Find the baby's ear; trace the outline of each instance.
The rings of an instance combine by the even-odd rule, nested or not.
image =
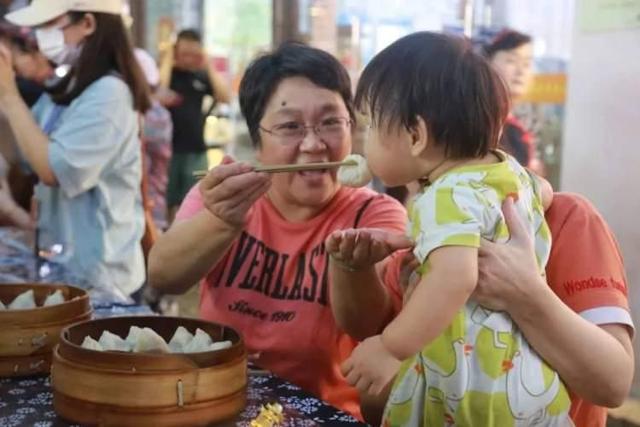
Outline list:
[[[415,125],[411,127],[409,132],[411,137],[411,154],[415,157],[421,156],[425,152],[429,145],[429,136],[428,125],[421,116],[417,116],[415,121]]]

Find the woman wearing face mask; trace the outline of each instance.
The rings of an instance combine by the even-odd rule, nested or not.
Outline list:
[[[97,287],[108,287],[125,295],[135,294],[144,283],[144,261],[140,243],[144,225],[140,190],[141,172],[141,150],[138,137],[138,112],[144,112],[149,106],[148,88],[135,58],[120,15],[122,0],[33,0],[29,6],[6,15],[6,19],[17,25],[34,27],[39,48],[46,57],[59,66],[67,66],[69,72],[42,96],[30,112],[19,96],[14,83],[11,53],[6,49],[0,49],[0,108],[7,117],[22,154],[40,180],[35,192],[39,207],[38,230],[38,246],[56,261],[66,263],[70,270]]]

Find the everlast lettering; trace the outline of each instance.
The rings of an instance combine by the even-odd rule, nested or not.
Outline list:
[[[224,282],[226,287],[236,286],[241,289],[252,290],[274,299],[285,300],[301,300],[311,303],[318,303],[325,306],[328,304],[328,266],[326,253],[323,244],[318,245],[306,253],[302,253],[295,259],[291,259],[289,254],[277,252],[244,231],[239,238],[233,252],[229,270],[222,272],[217,283]],[[294,283],[284,283],[285,270],[295,268]]]

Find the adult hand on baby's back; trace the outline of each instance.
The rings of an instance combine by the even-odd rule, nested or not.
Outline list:
[[[382,229],[366,228],[333,231],[325,241],[325,247],[333,262],[335,262],[344,269],[351,271],[355,271],[373,266],[397,250],[406,249],[413,247],[413,243],[409,238],[402,234],[398,233],[391,233]]]
[[[503,212],[510,235],[509,241],[505,244],[495,243],[485,240],[481,242],[478,264],[479,271],[478,284],[474,292],[473,297],[478,303],[493,310],[508,311],[517,307],[520,302],[526,302],[531,294],[540,283],[544,284],[537,265],[534,242],[515,208],[513,200],[509,197],[503,204]]]
[[[226,155],[221,164],[209,171],[207,175],[200,182],[199,187],[205,207],[216,217],[228,225],[236,228],[244,226],[247,213],[252,205],[269,189],[271,182],[270,178],[267,174],[255,172],[253,166],[249,164],[235,161]]]

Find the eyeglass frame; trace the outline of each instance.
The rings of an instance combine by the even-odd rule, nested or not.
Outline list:
[[[302,127],[303,132],[301,136],[294,141],[297,143],[301,142],[308,134],[308,130],[311,129],[313,130],[314,134],[324,141],[323,137],[320,135],[319,130],[320,122],[313,125],[308,125],[298,122],[292,120],[292,121],[274,125],[271,129],[267,129],[260,125],[259,124],[258,129],[263,131],[275,137],[281,139],[285,138],[276,134],[273,130],[276,126],[280,126],[287,123],[294,122]],[[350,118],[342,116],[332,116],[327,118],[324,120],[333,119],[338,119],[346,121],[348,127],[350,128],[355,122]]]

